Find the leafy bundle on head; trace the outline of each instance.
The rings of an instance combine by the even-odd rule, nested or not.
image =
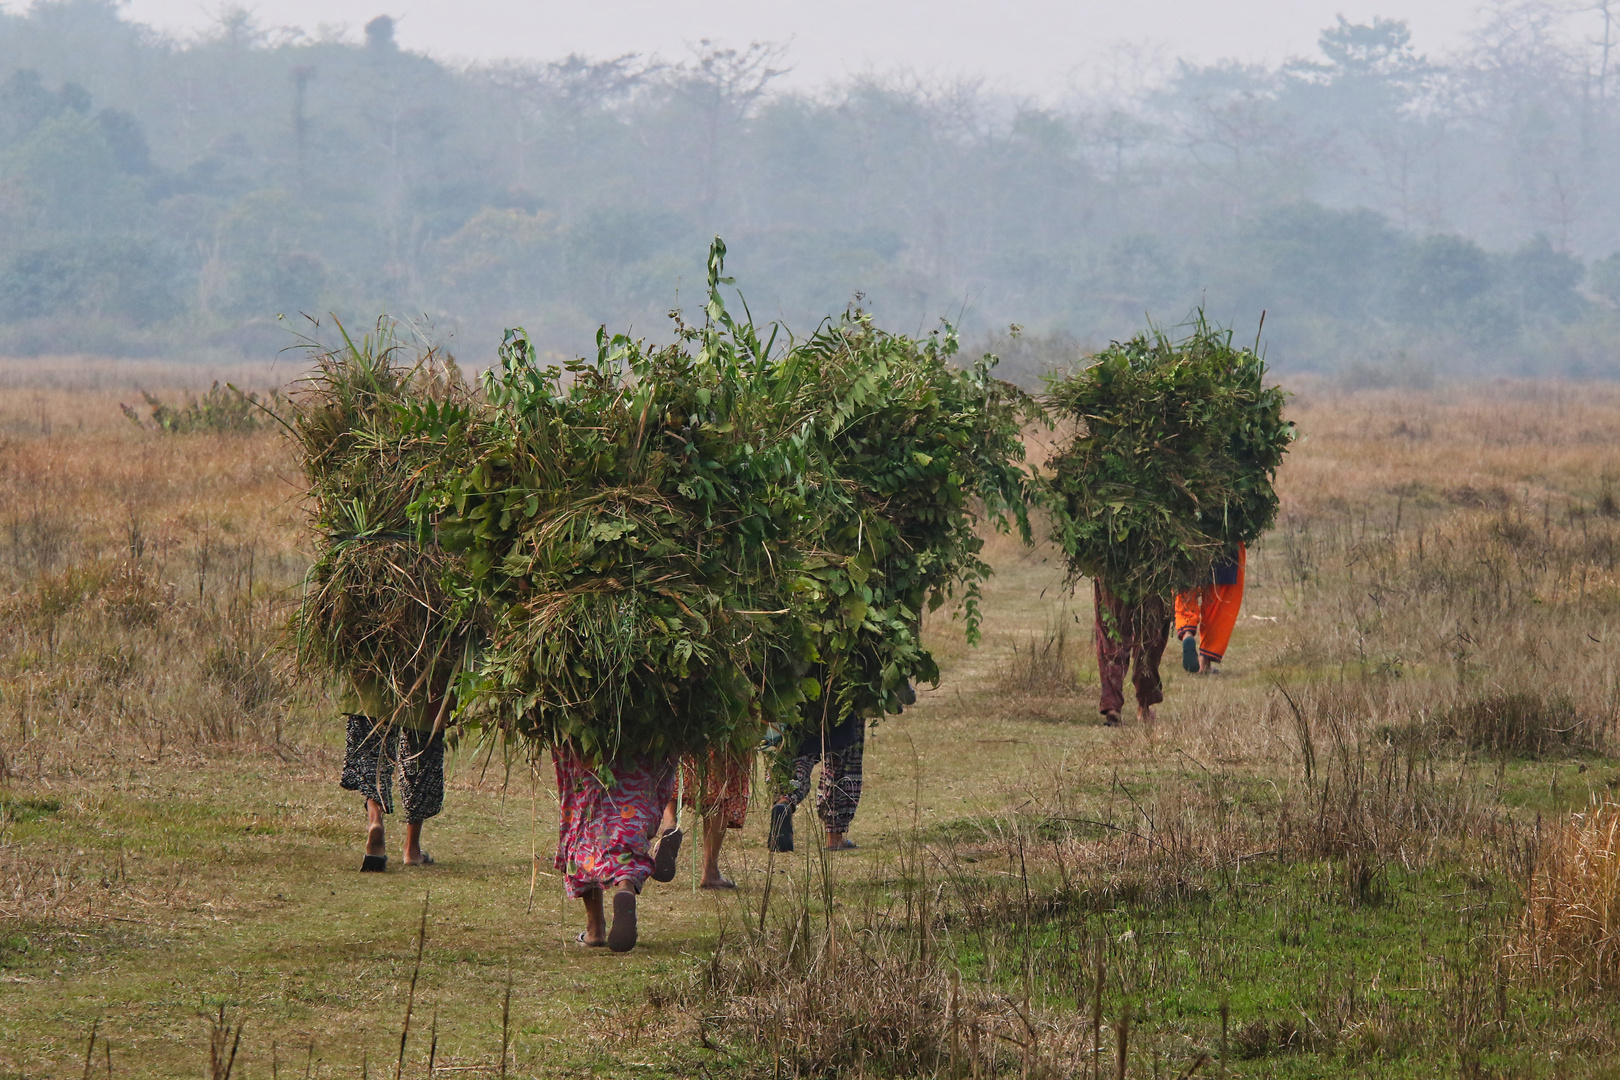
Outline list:
[[[1174,340],[1156,329],[1108,346],[1086,366],[1048,385],[1047,404],[1058,420],[1074,422],[1077,431],[1047,461],[1054,538],[1067,557],[1071,580],[1091,576],[1125,601],[1165,596],[1208,580],[1214,565],[1241,544],[1255,541],[1273,523],[1279,505],[1272,481],[1295,432],[1292,424],[1282,418],[1283,391],[1264,385],[1265,365],[1253,349],[1233,347],[1231,332],[1210,326],[1199,313],[1186,337]]]
[[[445,590],[457,560],[433,542],[431,521],[422,522],[412,505],[444,475],[470,460],[475,417],[472,397],[453,361],[433,350],[410,356],[387,322],[379,322],[376,332],[355,342],[344,332],[342,348],[316,351],[314,370],[292,395],[291,428],[308,488],[318,547],[293,624],[301,658],[380,693],[398,710],[441,695],[464,657],[478,612]]]
[[[669,755],[745,748],[756,743],[766,723],[796,711],[810,648],[792,614],[798,579],[795,541],[804,517],[807,439],[779,393],[784,387],[751,325],[734,322],[717,298],[724,247],[717,242],[710,256],[710,300],[703,329],[681,327],[677,343],[660,349],[601,331],[595,359],[543,367],[522,331],[510,331],[484,387],[490,409],[479,455],[469,468],[447,479],[421,509],[436,516],[443,543],[464,555],[465,587],[488,605],[493,631],[474,673],[462,681],[472,720],[536,744],[569,746],[599,764],[623,754]]]
[[[900,712],[909,682],[938,682],[938,667],[919,637],[921,615],[960,593],[969,640],[978,639],[980,584],[990,575],[979,528],[987,519],[1003,530],[1014,526],[1029,539],[1022,425],[1033,402],[1018,389],[991,377],[992,356],[965,370],[951,363],[958,341],[949,326],[921,341],[877,330],[866,313],[850,312],[792,350],[784,368],[816,416],[814,448],[827,493],[810,536],[805,572],[817,587],[806,594],[806,621],[817,642],[822,700],[806,708],[807,718],[833,725],[852,714],[867,717]]]

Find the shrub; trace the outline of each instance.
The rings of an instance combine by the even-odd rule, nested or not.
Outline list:
[[[142,418],[139,411],[127,405],[120,406],[125,416],[137,426],[172,434],[199,432],[245,433],[257,430],[275,422],[269,406],[280,399],[274,391],[263,401],[256,392],[244,392],[228,384],[222,387],[216,380],[203,396],[188,396],[185,405],[173,406],[143,390],[142,396],[149,411],[149,421]]]

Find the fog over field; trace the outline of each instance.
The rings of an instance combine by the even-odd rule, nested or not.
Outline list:
[[[692,307],[710,236],[722,234],[751,309],[804,332],[856,298],[895,330],[925,330],[943,316],[1005,354],[1018,377],[1154,321],[1175,325],[1197,306],[1250,336],[1264,310],[1268,355],[1281,370],[1608,375],[1620,372],[1620,202],[1615,13],[1608,3],[1243,4],[1000,5],[991,19],[975,5],[632,3],[548,7],[435,3],[382,13],[357,1],[208,8],[169,0],[41,2],[0,6],[0,354],[259,358],[291,344],[304,313],[366,324],[383,312],[420,322],[469,362],[487,360],[505,327],[520,325],[558,355],[586,350],[599,323],[661,337],[670,307]]]

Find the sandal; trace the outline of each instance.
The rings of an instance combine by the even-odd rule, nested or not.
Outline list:
[[[637,929],[636,894],[628,889],[621,889],[615,892],[613,899],[613,920],[609,930],[606,943],[609,949],[616,953],[623,953],[632,950],[637,942]]]
[[[420,861],[413,863],[408,861],[404,862],[404,866],[429,866],[435,864],[435,859],[424,849],[421,853],[421,857]]]
[[[677,869],[677,861],[683,836],[682,829],[675,828],[664,832],[660,838],[653,862],[652,879],[666,884],[674,879]]]
[[[793,820],[794,808],[790,803],[778,802],[772,806],[771,811],[768,838],[768,850],[775,852],[790,852],[794,851]]]
[[[738,886],[732,881],[723,877],[714,882],[701,884],[700,888],[706,890],[735,890]]]
[[[589,948],[593,948],[606,947],[607,941],[589,941],[587,940],[585,931],[580,931],[576,938],[577,944]]]
[[[1120,713],[1116,710],[1103,711],[1103,726],[1108,727],[1118,727],[1122,726],[1122,721]]]

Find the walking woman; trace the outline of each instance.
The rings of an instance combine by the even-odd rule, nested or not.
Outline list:
[[[392,704],[376,679],[356,679],[346,697],[346,746],[340,788],[363,795],[367,814],[367,837],[361,872],[386,872],[388,861],[384,817],[394,813],[393,786],[397,770],[406,825],[401,860],[405,866],[431,866],[435,860],[420,846],[423,823],[441,812],[444,798],[444,721],[453,710],[453,699],[443,694],[401,707]]]
[[[728,830],[739,830],[745,827],[751,782],[752,755],[747,753],[722,753],[712,751],[702,759],[686,758],[682,761],[680,802],[698,814],[703,823],[704,863],[698,887],[711,890],[735,889],[736,884],[721,873],[718,860]],[[673,880],[682,834],[677,826],[676,799],[672,798],[666,805],[655,859],[654,880],[665,882]]]
[[[655,868],[649,846],[675,788],[676,772],[673,760],[644,754],[622,755],[593,770],[576,750],[564,744],[552,749],[560,804],[559,837],[554,866],[563,872],[566,894],[583,902],[587,924],[576,940],[587,947],[606,947],[619,953],[630,951],[637,942],[637,895]],[[612,920],[608,923],[604,897],[611,892]]]
[[[1246,559],[1246,545],[1238,544],[1235,553],[1215,565],[1210,580],[1198,588],[1178,593],[1175,599],[1176,626],[1175,631],[1183,646],[1183,667],[1191,673],[1208,674],[1222,661],[1238,618],[1244,594]]]
[[[1109,591],[1101,581],[1093,579],[1095,638],[1101,691],[1100,710],[1106,727],[1120,726],[1124,697],[1124,681],[1128,672],[1132,677],[1139,721],[1150,724],[1154,719],[1154,707],[1164,700],[1160,670],[1161,660],[1169,639],[1172,617],[1170,605],[1164,598],[1150,595],[1134,603],[1125,602]]]
[[[852,850],[858,846],[847,836],[858,808],[863,786],[863,762],[866,719],[851,712],[843,721],[828,728],[811,727],[805,730],[793,752],[793,768],[789,790],[778,799],[778,805],[788,807],[780,816],[792,814],[809,794],[811,773],[818,762],[822,765],[816,807],[825,834],[825,848],[830,851]],[[773,841],[777,832],[791,836],[791,826],[778,827],[773,821]],[[786,844],[781,850],[791,850]]]

